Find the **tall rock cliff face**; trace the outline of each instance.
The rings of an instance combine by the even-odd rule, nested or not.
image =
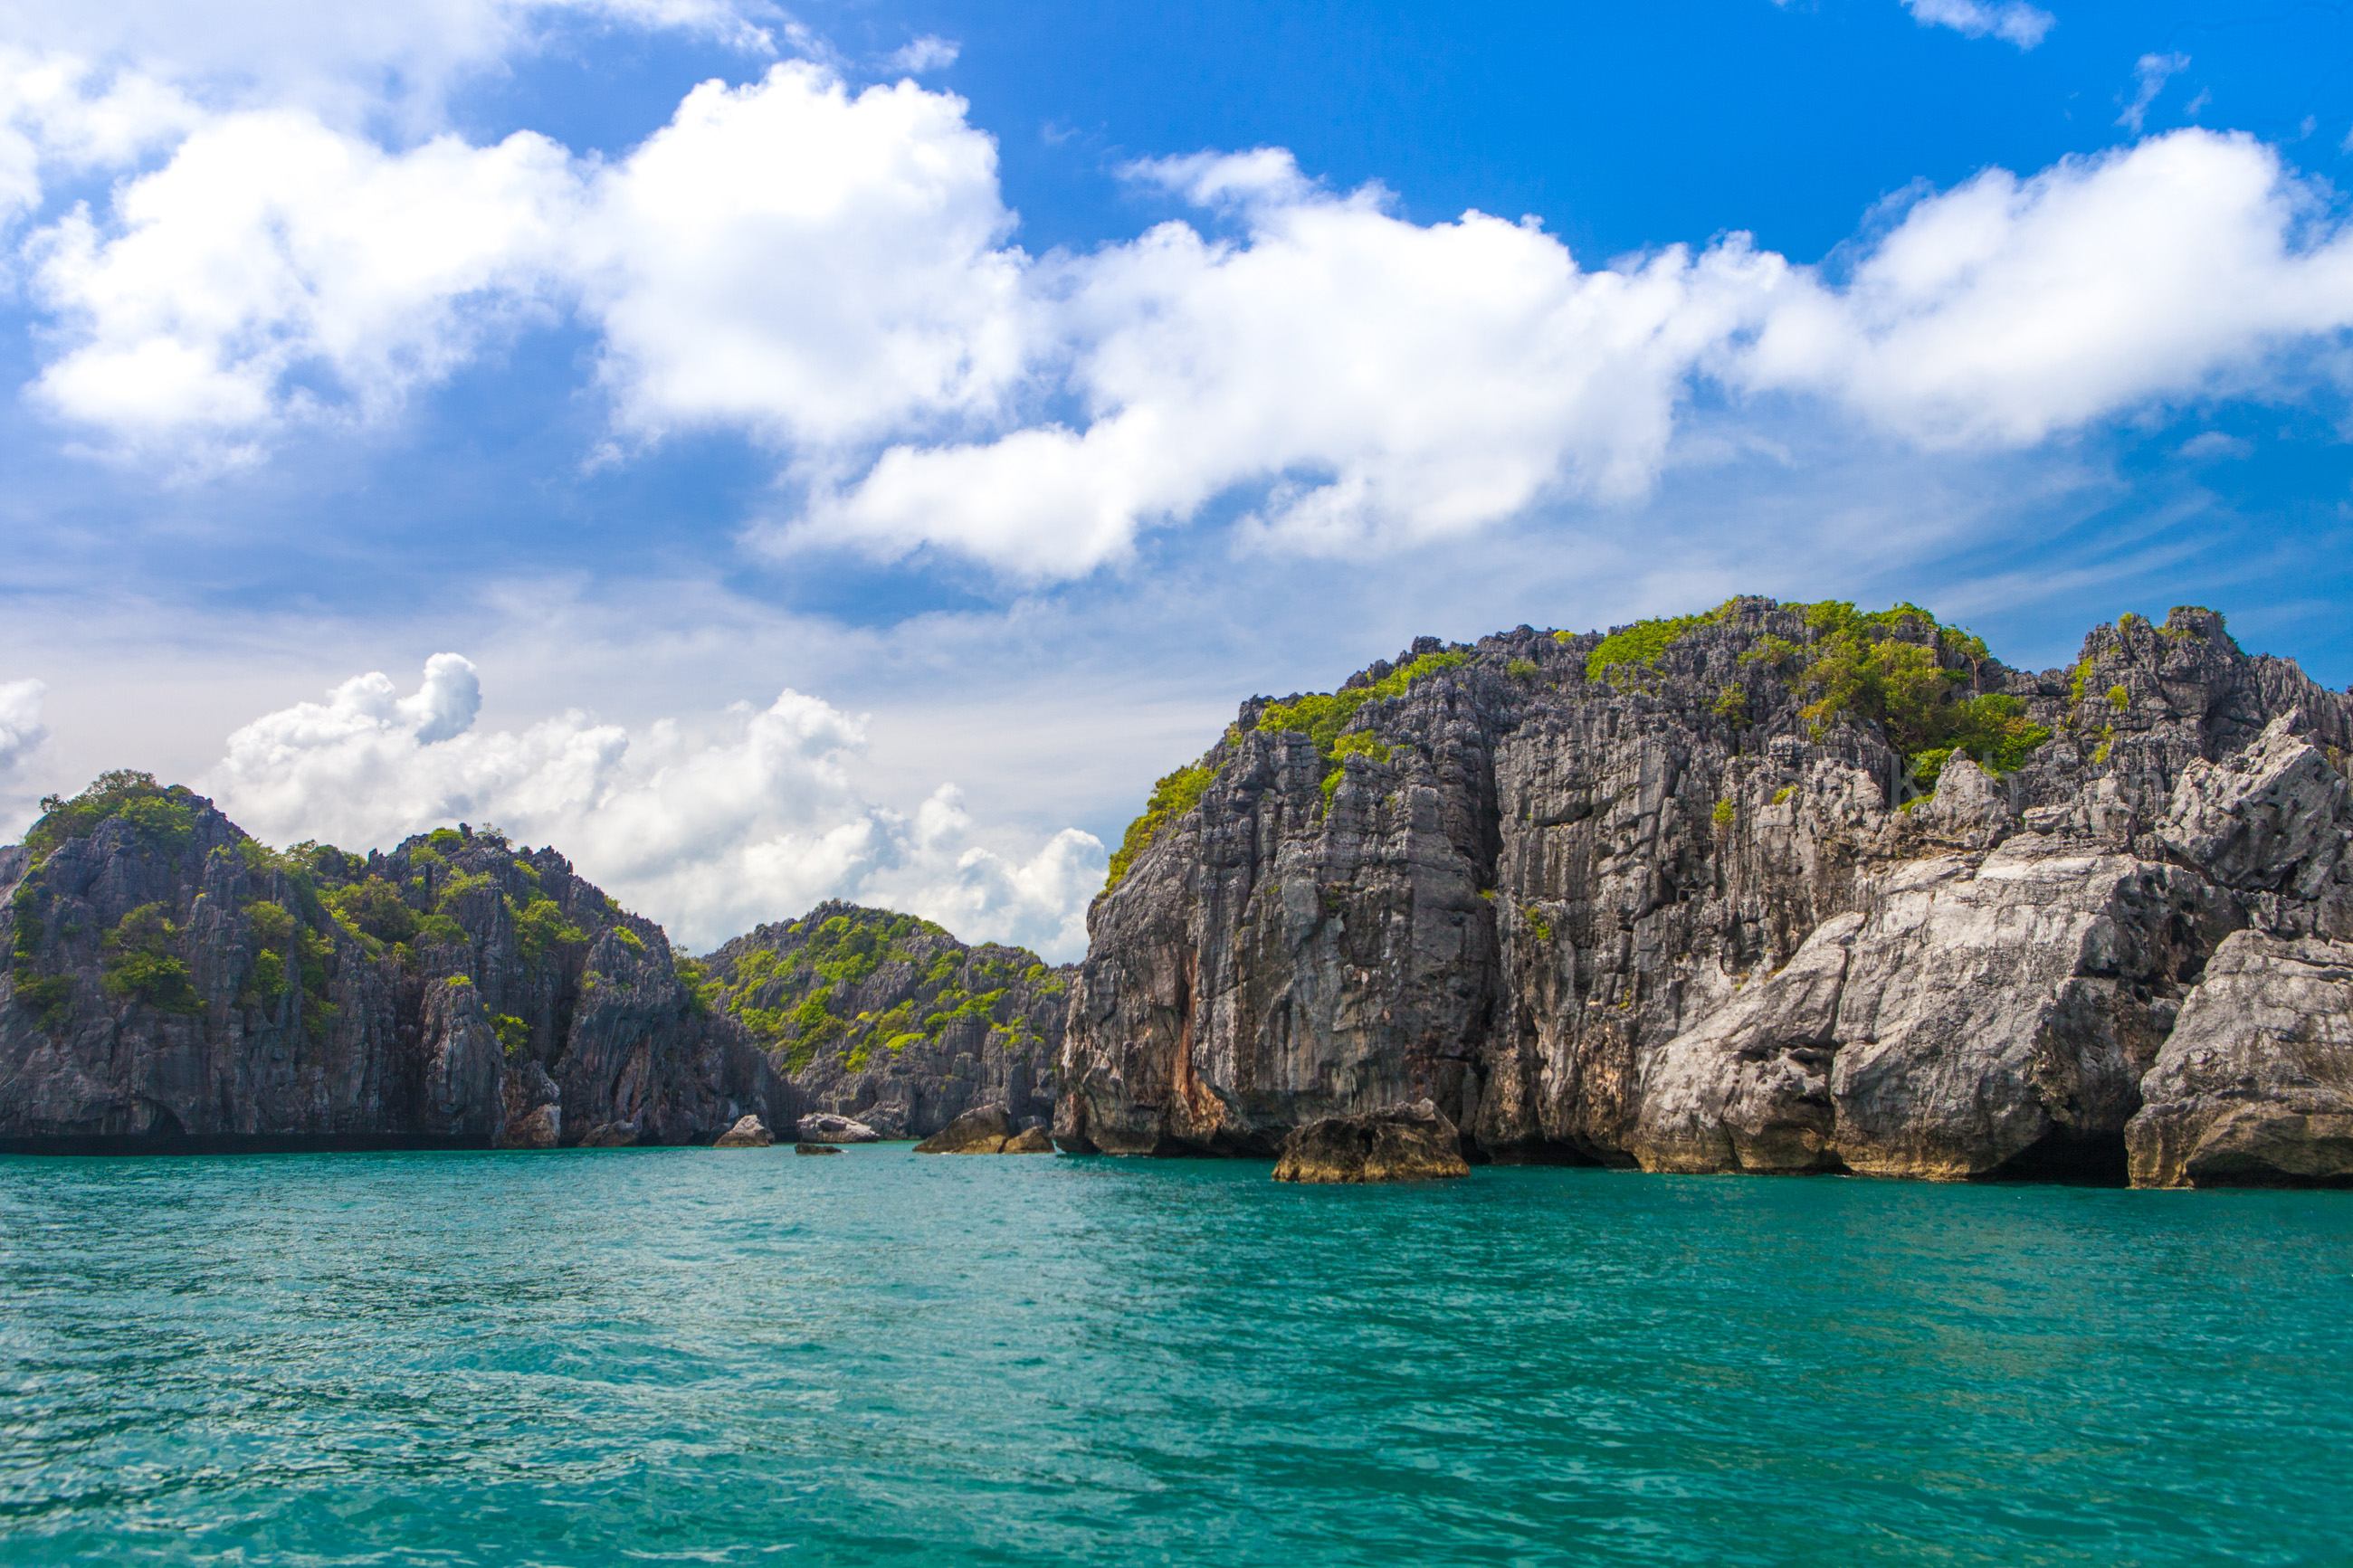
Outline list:
[[[2266,1123],[2263,1158],[2194,1154],[2216,1117],[2212,1072],[2156,1071],[2223,940],[2242,929],[2286,943],[2353,938],[2353,828],[2343,776],[2353,705],[2282,660],[2243,655],[2211,612],[2178,609],[2162,627],[2132,616],[2093,632],[2076,666],[2035,676],[2004,668],[1973,639],[1905,606],[1880,616],[1740,598],[1708,615],[1581,637],[1520,630],[1452,648],[1428,638],[1328,696],[1251,700],[1208,757],[1164,781],[1091,915],[1092,947],[1073,991],[1056,1132],[1067,1148],[1268,1154],[1301,1121],[1432,1098],[1485,1159],[1586,1161],[1683,1171],[1851,1171],[1943,1179],[2047,1174],[2123,1180],[2129,1126],[2137,1180],[2353,1180],[2353,1151],[2332,1165],[2337,1100],[2308,1093],[2311,1150],[2285,1154],[2289,1122]],[[2305,958],[2252,957],[2272,994],[2341,1009],[2344,988],[2310,980]],[[2327,1020],[2305,1031],[2325,1056],[2346,1031]]]
[[[929,1137],[974,1107],[1003,1104],[1017,1129],[1041,1124],[1052,1115],[1071,967],[1050,968],[1026,949],[990,944],[965,946],[939,927],[913,916],[828,901],[798,921],[764,925],[702,960],[712,1003],[749,1028],[812,1109],[854,1117],[890,1137]]]
[[[659,926],[624,913],[552,850],[515,852],[499,839],[446,829],[364,858],[313,846],[280,855],[250,839],[201,797],[125,773],[51,811],[23,845],[0,852],[0,927],[12,958],[0,987],[0,1147],[21,1150],[169,1147],[558,1144],[709,1142],[746,1112],[789,1124],[801,1104],[738,1025],[714,1014],[688,982]]]

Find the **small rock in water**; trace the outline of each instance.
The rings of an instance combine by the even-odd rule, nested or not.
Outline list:
[[[872,1126],[848,1117],[829,1112],[815,1112],[802,1117],[796,1125],[797,1137],[801,1141],[839,1143],[880,1142],[881,1134]]]
[[[620,1122],[607,1122],[593,1129],[581,1140],[581,1146],[590,1148],[609,1148],[632,1146],[638,1142],[638,1130],[630,1124]]]
[[[774,1135],[756,1114],[748,1114],[739,1119],[730,1129],[717,1139],[714,1148],[731,1148],[766,1147],[774,1143]]]
[[[840,1154],[841,1151],[839,1147],[831,1144],[803,1142],[795,1144],[796,1154],[805,1156],[825,1156]]]
[[[499,1146],[512,1149],[553,1149],[560,1145],[561,1110],[558,1104],[543,1104],[535,1107],[502,1130],[499,1139]]]
[[[1468,1176],[1470,1169],[1461,1155],[1458,1130],[1428,1099],[1412,1105],[1356,1115],[1324,1118],[1294,1129],[1288,1137],[1272,1177],[1279,1181],[1321,1184],[1389,1183]]]
[[[916,1153],[1051,1153],[1054,1146],[1044,1126],[1016,1128],[1005,1105],[987,1105],[965,1111],[932,1137],[916,1145]]]

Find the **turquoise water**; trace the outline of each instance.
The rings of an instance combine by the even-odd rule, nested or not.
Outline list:
[[[810,1160],[782,1150],[0,1160],[0,1561],[285,1563],[915,1563],[1995,1564],[2353,1562],[2353,1193],[2159,1194],[1487,1169],[1461,1183],[1374,1191],[1277,1186],[1263,1163],[916,1157],[902,1144]]]

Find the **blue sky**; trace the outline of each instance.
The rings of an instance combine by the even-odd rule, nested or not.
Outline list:
[[[2353,247],[2338,188],[2353,136],[2353,7],[1866,0],[1646,6],[813,5],[725,0],[436,0],[409,8],[128,2],[105,12],[0,2],[0,370],[16,392],[0,406],[0,816],[123,763],[197,783],[265,838],[373,843],[460,816],[559,847],[698,947],[833,893],[920,908],[960,931],[1074,952],[1103,856],[1156,775],[1200,751],[1247,693],[1324,688],[1420,634],[1607,625],[1747,592],[1924,602],[2033,668],[2063,661],[2093,622],[2198,601],[2334,686],[2353,679],[2345,605]]]

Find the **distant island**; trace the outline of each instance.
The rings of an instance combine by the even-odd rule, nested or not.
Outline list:
[[[1840,1173],[1937,1180],[2050,1179],[2160,1186],[2353,1184],[2353,700],[2232,641],[2220,615],[2193,607],[2095,627],[2072,667],[2024,673],[1923,610],[1740,598],[1704,613],[1580,635],[1522,627],[1461,646],[1426,638],[1328,692],[1250,700],[1207,754],[1162,779],[1113,858],[1083,963],[1056,968],[1018,948],[967,945],[914,916],[832,903],[692,959],[576,874],[562,854],[458,826],[364,857],[318,844],[269,849],[187,789],[125,771],[50,802],[23,844],[1,849],[0,1148],[22,1152],[711,1143],[747,1115],[786,1132],[812,1113],[859,1118],[887,1136],[929,1137],[965,1112],[995,1106],[1074,1152],[1272,1156],[1306,1122],[1432,1102],[1472,1163],[1584,1163],[1672,1172]]]

